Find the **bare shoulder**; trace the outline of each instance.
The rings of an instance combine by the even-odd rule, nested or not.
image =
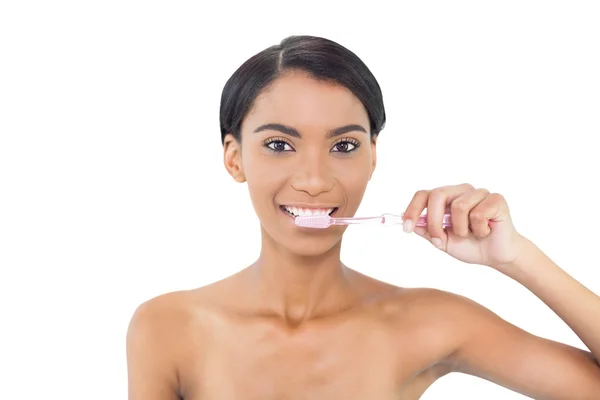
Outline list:
[[[475,301],[461,295],[440,289],[420,287],[421,288],[398,288],[395,295],[392,300],[393,308],[399,317],[408,318],[412,319],[417,318],[425,322],[440,324],[447,324],[456,325],[457,318],[464,319],[485,315],[492,315],[491,311]]]
[[[191,329],[197,334],[211,305],[218,302],[218,288],[222,282],[218,282],[195,289],[175,291],[162,294],[145,301],[138,306],[131,317],[128,333],[128,337],[133,338],[141,336],[158,344],[165,344],[172,341],[176,342]]]
[[[398,339],[410,344],[419,353],[418,357],[424,359],[428,365],[435,366],[441,371],[450,372],[453,367],[453,355],[461,346],[477,324],[483,326],[493,321],[489,316],[494,314],[478,303],[466,297],[447,291],[431,288],[396,288],[396,290],[385,289],[390,295],[385,297],[378,308]]]
[[[159,295],[143,302],[136,308],[130,320],[127,332],[127,341],[128,357],[152,357],[160,361],[165,365],[173,365],[181,339],[186,333],[194,318],[194,296],[192,291],[177,291]]]
[[[127,330],[126,341],[127,368],[128,374],[128,396],[129,400],[146,399],[179,399],[179,388],[176,356],[179,351],[177,338],[186,318],[185,305],[185,294],[177,292],[158,296],[144,302],[137,307],[132,316]]]
[[[442,323],[459,315],[466,316],[471,313],[476,313],[484,310],[483,306],[468,298],[457,294],[439,289],[423,287],[411,288],[406,288],[394,286],[381,282],[378,286],[378,292],[379,298],[385,299],[384,308],[390,315],[399,319],[404,319],[409,318],[414,321],[417,318],[423,321],[436,322]]]
[[[479,377],[533,398],[571,398],[576,392],[578,398],[596,398],[591,394],[600,391],[600,370],[589,351],[537,336],[507,321],[488,308],[475,301],[463,296],[440,289],[407,289],[398,299],[398,315],[400,321],[406,321],[420,328],[421,338],[426,338],[426,345],[436,349],[436,366],[443,366],[443,373],[460,372]],[[545,385],[538,384],[545,381]]]
[[[141,303],[134,311],[127,330],[126,344],[129,400],[142,399],[148,400],[157,399],[177,399],[181,398],[180,387],[181,371],[190,355],[199,355],[202,351],[203,333],[207,333],[204,300],[212,289],[208,286],[199,289],[176,291],[162,294]]]
[[[139,335],[143,332],[144,334],[153,333],[153,335],[159,335],[165,339],[171,333],[176,331],[170,328],[184,324],[186,319],[189,317],[191,297],[189,291],[176,291],[162,294],[147,300],[140,304],[135,310],[131,318],[128,333],[129,337]]]
[[[432,288],[409,288],[398,291],[390,305],[394,317],[401,329],[408,329],[408,327],[419,330],[421,337],[427,338],[431,345],[439,345],[439,351],[444,354],[446,361],[452,360],[452,356],[472,335],[490,333],[501,327],[505,327],[509,325],[494,312],[477,302],[467,297],[444,290]]]

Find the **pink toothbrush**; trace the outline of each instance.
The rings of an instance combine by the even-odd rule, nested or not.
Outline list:
[[[402,216],[391,214],[385,214],[375,217],[349,217],[333,218],[328,215],[299,216],[294,219],[297,226],[309,228],[324,229],[334,225],[363,224],[379,224],[388,226],[391,225],[400,225],[404,224]],[[450,214],[445,214],[442,221],[442,226],[445,228],[451,226],[451,218]],[[415,223],[416,226],[426,226],[427,224],[426,215],[421,215]]]

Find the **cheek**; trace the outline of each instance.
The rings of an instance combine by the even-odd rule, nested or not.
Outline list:
[[[368,182],[368,175],[357,177],[351,181],[346,184],[346,189],[351,200],[353,205],[357,207],[360,202],[361,202],[363,197],[365,193]]]
[[[244,167],[245,176],[250,196],[255,207],[261,208],[267,204],[275,195],[279,191],[286,180],[285,175],[280,168],[275,168],[266,160],[261,160],[262,156],[257,156],[245,158]]]
[[[336,174],[338,177],[338,181],[343,188],[343,192],[347,197],[349,207],[354,209],[358,207],[363,197],[371,175],[371,165],[370,160],[365,159],[360,162],[352,162],[340,164],[337,169]]]

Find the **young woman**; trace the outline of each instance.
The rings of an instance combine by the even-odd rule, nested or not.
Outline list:
[[[133,314],[127,337],[129,400],[338,399],[417,399],[437,378],[455,371],[480,377],[536,399],[600,399],[600,298],[570,277],[513,227],[508,205],[502,196],[464,183],[417,192],[405,211],[405,230],[415,232],[451,256],[465,262],[489,266],[520,282],[556,312],[578,335],[591,352],[535,336],[508,323],[484,307],[461,296],[434,289],[402,289],[365,276],[341,263],[340,252],[344,227],[336,226],[321,230],[296,227],[293,217],[310,213],[354,216],[376,165],[377,138],[386,120],[381,91],[375,78],[356,55],[336,43],[319,37],[290,37],[252,57],[233,74],[223,90],[220,118],[225,167],[236,182],[246,182],[261,225],[262,248],[258,260],[231,277],[195,290],[168,293],[146,301]],[[415,221],[427,209],[427,227],[415,227]],[[451,213],[452,227],[442,228],[442,218],[446,211]]]

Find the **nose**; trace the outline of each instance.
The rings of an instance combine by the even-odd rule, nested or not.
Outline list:
[[[292,180],[292,186],[295,190],[304,192],[313,197],[318,196],[319,194],[328,192],[332,190],[334,185],[334,177],[327,163],[318,156],[312,157],[303,157],[298,164]]]

